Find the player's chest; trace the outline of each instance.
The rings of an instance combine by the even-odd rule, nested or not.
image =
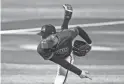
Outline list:
[[[64,48],[57,49],[55,53],[58,54],[63,54],[69,51],[69,47],[62,47]]]
[[[72,47],[71,43],[66,43],[62,45],[60,45],[58,46],[56,52],[56,54],[64,54],[70,51]]]

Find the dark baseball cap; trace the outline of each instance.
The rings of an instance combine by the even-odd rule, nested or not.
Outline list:
[[[52,34],[55,34],[56,32],[56,30],[54,26],[50,24],[46,24],[48,25],[44,25],[41,27],[41,31],[38,33],[37,34],[43,37],[43,38],[48,36]]]

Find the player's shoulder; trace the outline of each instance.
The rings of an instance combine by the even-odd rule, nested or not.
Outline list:
[[[79,27],[75,27],[68,29],[64,29],[63,32],[66,31],[64,32],[68,32],[79,33],[78,28]]]
[[[79,33],[78,28],[79,27],[74,27],[69,30],[73,32]]]
[[[68,30],[71,36],[71,37],[75,37],[80,34],[79,33],[79,32],[77,28],[78,27],[74,27],[72,28],[71,28]]]
[[[75,26],[74,28],[66,29],[65,29],[61,32],[66,32],[62,34],[66,34],[63,36],[66,36],[73,39],[78,35],[79,35],[79,32],[77,28]]]

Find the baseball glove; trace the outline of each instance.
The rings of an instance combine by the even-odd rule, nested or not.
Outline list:
[[[84,56],[91,50],[91,46],[85,42],[84,41],[76,40],[75,41],[73,47],[73,54],[80,57]]]

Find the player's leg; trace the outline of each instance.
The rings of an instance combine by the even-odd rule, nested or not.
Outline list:
[[[59,65],[58,64],[57,74],[55,79],[54,84],[65,84],[68,74],[68,70],[64,68]],[[67,61],[72,64],[73,64],[74,60],[73,56],[69,56],[66,58],[66,62]]]
[[[73,55],[70,55],[70,56],[66,58],[66,62],[67,61],[72,64],[74,63],[74,59]],[[66,69],[62,67],[65,73],[65,78],[63,84],[65,84],[66,81],[68,76],[69,70]],[[62,72],[61,70],[60,74]]]
[[[73,10],[72,6],[68,4],[64,4],[63,7],[65,11],[64,19],[63,22],[62,27],[62,31],[64,29],[68,29],[68,24],[72,16]]]

